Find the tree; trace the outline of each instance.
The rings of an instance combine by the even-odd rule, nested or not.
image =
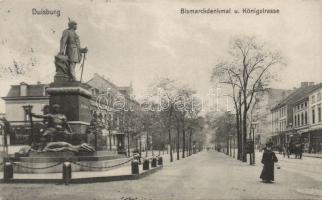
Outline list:
[[[177,132],[177,138],[180,138],[180,129],[182,133],[182,158],[186,157],[185,156],[186,144],[186,131],[188,127],[186,122],[189,116],[188,114],[193,111],[194,107],[199,105],[193,105],[197,102],[196,101],[193,97],[193,96],[196,92],[188,87],[184,86],[183,86],[177,89],[177,96],[175,104],[175,113]],[[177,140],[177,159],[179,159],[179,140]]]
[[[159,101],[160,99],[159,106],[160,104],[159,110],[161,113],[161,117],[163,121],[163,125],[167,128],[169,141],[170,151],[170,162],[173,162],[173,158],[172,149],[173,148],[172,143],[172,133],[171,135],[172,122],[174,115],[174,108],[176,96],[176,88],[175,81],[171,79],[167,78],[162,78],[157,82],[153,88],[154,94],[155,95],[159,96]]]
[[[193,139],[194,132],[198,133],[203,127],[204,125],[204,120],[203,118],[199,116],[199,114],[202,108],[200,102],[196,99],[193,98],[191,104],[192,102],[192,104],[190,108],[192,109],[188,110],[187,123],[187,127],[189,131],[188,146],[188,155],[192,155],[191,154]],[[203,139],[202,141],[202,137],[195,136],[198,140],[201,145],[204,141]]]
[[[252,103],[253,103],[255,94],[264,90],[268,87],[269,83],[273,80],[275,75],[272,71],[272,67],[278,64],[283,64],[281,55],[277,51],[273,51],[267,48],[267,45],[256,40],[255,37],[249,37],[245,37],[235,38],[231,43],[227,60],[219,63],[214,67],[212,75],[212,80],[216,80],[219,79],[219,83],[228,85],[231,90],[230,96],[233,100],[235,109],[237,134],[238,140],[238,158],[245,162],[247,161],[246,154],[247,124],[247,115]]]
[[[231,138],[234,137],[236,131],[235,127],[236,125],[234,122],[234,115],[229,112],[225,112],[223,113],[207,113],[206,116],[206,122],[215,132],[212,136],[212,141],[221,146],[226,146],[227,151],[226,152],[227,156],[229,153],[229,147],[231,147]]]

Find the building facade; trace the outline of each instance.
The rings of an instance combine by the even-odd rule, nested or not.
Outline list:
[[[311,92],[308,98],[309,105],[308,110],[308,118],[309,116],[308,122],[309,120],[308,129],[307,131],[304,135],[307,139],[309,143],[308,145],[309,147],[309,152],[316,153],[321,153],[322,151],[322,120],[321,107],[322,101],[321,99],[322,87],[318,87],[318,88]]]
[[[255,127],[254,127],[256,142],[257,145],[265,144],[265,143],[272,135],[273,130],[271,125],[272,123],[271,110],[274,105],[279,101],[287,96],[290,92],[290,90],[278,89],[270,88],[258,94],[255,100],[256,102],[254,109],[252,111],[252,121],[257,123]]]
[[[292,91],[287,97],[283,99],[276,105],[271,109],[272,123],[272,140],[275,145],[280,147],[286,145],[292,141],[304,143],[304,152],[316,152],[322,150],[319,143],[322,143],[321,127],[318,122],[319,118],[318,117],[321,112],[321,107],[319,111],[319,107],[321,102],[317,100],[322,87],[322,83],[316,85],[311,82],[302,82],[301,87]]]
[[[31,132],[29,119],[28,117],[28,113],[24,110],[24,106],[31,105],[34,113],[42,113],[44,106],[49,105],[49,97],[46,92],[46,88],[50,85],[39,83],[33,85],[22,82],[18,85],[12,85],[6,97],[1,98],[5,101],[5,117],[10,123],[12,129],[12,134],[10,134],[10,144],[14,145],[18,145],[27,144],[29,139],[30,132]],[[41,128],[42,120],[40,119],[33,119],[35,127]]]

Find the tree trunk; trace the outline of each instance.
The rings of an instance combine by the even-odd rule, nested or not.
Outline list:
[[[109,150],[112,151],[112,141],[111,128],[109,123],[109,130],[108,128],[109,136]]]
[[[130,157],[130,142],[129,131],[127,134],[128,150],[128,157]]]
[[[183,124],[183,128],[182,132],[183,136],[182,143],[182,158],[185,158],[185,142],[186,144],[185,137],[185,131],[184,126]]]
[[[141,158],[142,150],[142,141],[141,136],[140,134],[139,143],[139,154]]]
[[[236,148],[235,143],[235,133],[233,136],[233,158],[235,158],[235,146]]]
[[[179,124],[180,126],[179,122],[179,119],[177,119],[177,135],[176,146],[177,156],[177,160],[181,159],[180,158],[180,150],[179,152],[180,144],[180,129]]]
[[[169,154],[170,152],[170,162],[173,162],[172,145],[171,134],[171,129],[169,126],[168,131],[169,143],[170,147],[169,152],[170,150]]]
[[[242,130],[243,138],[243,162],[247,162],[246,146],[247,138],[247,105],[246,98],[247,100],[246,92],[244,92],[244,106],[243,104],[244,108],[243,115],[242,128],[243,132]]]
[[[189,139],[189,156],[193,155],[192,154],[192,128],[190,128]]]
[[[242,158],[241,154],[242,150],[241,149],[241,140],[240,125],[240,115],[238,110],[238,106],[236,109],[236,125],[237,141],[237,159],[240,160],[241,160],[241,156]]]
[[[226,137],[226,144],[227,142],[226,147],[226,155],[229,155],[229,137]]]
[[[160,156],[161,152],[161,148],[163,147],[163,139],[161,139],[162,137],[162,133],[160,130],[160,136],[159,147],[159,151],[158,155]],[[164,151],[164,148],[163,149]]]
[[[144,157],[148,157],[149,145],[149,139],[148,135],[149,137],[148,133],[148,129],[146,132],[146,156]]]

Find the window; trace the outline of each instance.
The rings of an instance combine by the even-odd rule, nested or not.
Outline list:
[[[307,115],[307,111],[305,111],[305,118],[304,116],[305,120],[305,124],[309,123],[308,122]]]
[[[312,95],[311,100],[312,104],[316,103],[315,102],[315,95]]]
[[[295,114],[294,119],[294,125],[296,128],[297,124],[297,116]]]
[[[304,115],[302,111],[301,116],[301,124],[303,127],[304,123]]]
[[[300,126],[300,115],[298,114],[297,116],[298,120],[297,125]]]
[[[44,86],[43,95],[44,96],[48,95],[47,90],[49,87],[47,85],[45,88]]]
[[[20,96],[27,96],[27,85],[25,84],[21,84],[20,87]]]
[[[321,93],[320,91],[317,95],[317,101],[321,101]]]
[[[318,107],[318,122],[321,122],[321,107]]]
[[[307,107],[307,102],[305,102],[305,107]]]
[[[315,122],[315,110],[316,109],[312,108],[312,124],[316,123]]]

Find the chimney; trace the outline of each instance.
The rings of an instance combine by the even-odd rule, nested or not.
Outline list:
[[[27,84],[23,82],[21,82],[20,85],[20,96],[27,96]]]
[[[37,85],[40,85],[42,83],[39,81],[37,81]]]
[[[304,87],[305,87],[309,86],[309,82],[301,82],[301,88]]]

